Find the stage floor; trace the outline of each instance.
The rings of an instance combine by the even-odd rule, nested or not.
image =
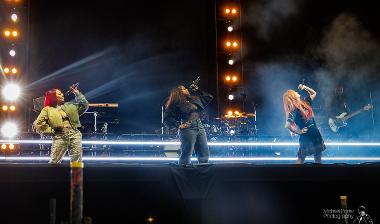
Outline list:
[[[150,216],[158,223],[258,223],[262,224],[295,223],[343,223],[335,215],[341,214],[342,205],[341,196],[347,196],[347,212],[356,217],[356,209],[362,205],[366,206],[368,212],[375,220],[380,218],[379,194],[380,174],[380,165],[375,164],[359,165],[256,165],[239,163],[219,164],[186,168],[165,164],[133,164],[109,163],[86,163],[84,170],[84,216],[93,218],[93,223],[113,223],[117,220],[122,223],[146,223]],[[57,224],[69,218],[69,205],[70,169],[67,163],[58,165],[22,163],[0,164],[0,192],[2,192],[2,201],[0,208],[2,212],[1,223],[49,223],[49,198],[57,198]]]

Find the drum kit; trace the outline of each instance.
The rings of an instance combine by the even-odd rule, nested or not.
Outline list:
[[[257,130],[256,125],[255,119],[256,117],[254,113],[248,113],[242,112],[244,113],[238,113],[231,115],[226,115],[222,117],[214,118],[216,119],[208,122],[204,122],[204,124],[207,134],[211,136],[225,136],[248,135],[255,135]]]

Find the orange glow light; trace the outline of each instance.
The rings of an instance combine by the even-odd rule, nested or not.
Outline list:
[[[236,48],[238,45],[238,44],[235,40],[232,45],[232,46]]]
[[[240,114],[238,113],[240,112],[236,110],[234,113],[236,115]]]
[[[225,11],[226,14],[228,14],[232,11],[228,8],[226,8]]]
[[[237,80],[237,76],[233,76],[232,79],[233,82],[236,82]]]
[[[230,81],[231,80],[231,76],[227,75],[225,78],[226,81]]]
[[[10,69],[7,67],[4,68],[4,73],[7,74],[10,72]]]
[[[6,144],[2,144],[1,147],[2,150],[4,150],[8,147],[7,146]]]
[[[226,47],[230,47],[231,46],[231,42],[229,41],[226,42]]]
[[[16,109],[17,108],[13,105],[12,105],[8,108],[12,111],[15,111]]]
[[[11,33],[9,30],[5,30],[4,33],[5,36],[8,37],[12,34]]]
[[[3,111],[7,111],[8,110],[8,106],[7,105],[3,105],[2,108]]]
[[[231,11],[232,14],[236,14],[237,13],[237,9],[233,8]]]
[[[11,70],[13,74],[16,74],[18,72],[16,68],[12,68],[12,70]]]
[[[15,149],[15,145],[13,144],[9,144],[9,149],[11,150]]]
[[[15,29],[13,32],[12,30],[12,35],[13,37],[17,37],[18,35],[18,33]]]
[[[233,113],[230,109],[227,113],[227,114],[231,116]]]

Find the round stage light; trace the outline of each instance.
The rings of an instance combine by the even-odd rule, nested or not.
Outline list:
[[[226,8],[225,11],[226,14],[228,14],[232,11],[228,8]]]
[[[14,150],[15,149],[15,145],[13,144],[9,144],[9,148],[10,150]]]
[[[11,68],[13,69],[11,70],[13,74],[15,74],[19,71],[15,68]]]
[[[12,101],[17,100],[21,93],[20,87],[17,84],[11,83],[3,87],[2,91],[3,97],[7,100]]]
[[[237,81],[237,77],[235,76],[233,76],[232,79],[233,82],[236,82]]]
[[[233,112],[231,110],[226,113],[231,116],[232,114],[233,116]]]
[[[7,145],[6,144],[2,144],[1,147],[2,150],[6,150],[7,149]]]
[[[4,71],[5,74],[8,74],[10,71],[11,70],[7,67],[5,67],[3,71]]]
[[[18,33],[15,29],[13,32],[12,30],[12,35],[13,37],[17,37],[18,35]]]
[[[5,30],[4,33],[5,36],[8,37],[12,34],[11,33],[9,30]]]
[[[7,111],[8,110],[8,106],[7,105],[3,105],[2,108],[3,111]]]
[[[228,26],[227,29],[230,33],[231,32],[234,30],[233,27],[234,26]]]
[[[226,42],[226,47],[230,47],[231,46],[231,42],[229,41]]]
[[[3,123],[3,127],[2,125],[0,132],[1,130],[1,135],[6,138],[14,138],[17,134],[18,133],[18,129],[16,124],[12,122],[8,122],[4,124]]]
[[[233,65],[234,64],[234,60],[233,59],[229,59],[228,62],[229,65]]]
[[[225,78],[226,81],[230,81],[231,79],[231,78],[228,74]]]
[[[235,115],[239,115],[239,111],[236,110],[234,113]]]
[[[232,46],[236,48],[238,45],[238,44],[235,40],[232,45]]]
[[[9,54],[12,58],[13,57],[16,55],[16,51],[13,49],[12,48],[9,52]]]
[[[8,108],[12,111],[15,111],[16,109],[17,108],[13,105],[12,105]]]
[[[17,22],[18,18],[17,14],[15,13],[14,12],[11,16],[11,20],[14,22]]]
[[[236,14],[237,13],[237,9],[233,8],[231,11],[232,14]]]
[[[233,94],[230,94],[229,93],[228,98],[231,102],[234,98],[234,95]]]

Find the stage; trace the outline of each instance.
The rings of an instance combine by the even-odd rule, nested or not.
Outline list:
[[[375,220],[380,211],[378,190],[380,182],[380,164],[346,165],[317,165],[313,164],[297,165],[259,165],[240,163],[214,164],[184,168],[173,164],[134,164],[130,163],[94,162],[85,162],[84,175],[84,217],[91,217],[94,223],[132,223],[268,223],[272,224],[287,223],[344,223],[341,196],[346,196],[347,209],[344,209],[348,215],[357,216],[356,209],[362,205],[366,206],[368,212]],[[69,213],[70,169],[67,163],[56,165],[22,163],[2,163],[0,167],[0,191],[2,195],[1,212],[1,223],[49,223],[49,199],[55,198],[57,205],[57,223],[68,221]],[[349,217],[349,224],[353,221]]]

